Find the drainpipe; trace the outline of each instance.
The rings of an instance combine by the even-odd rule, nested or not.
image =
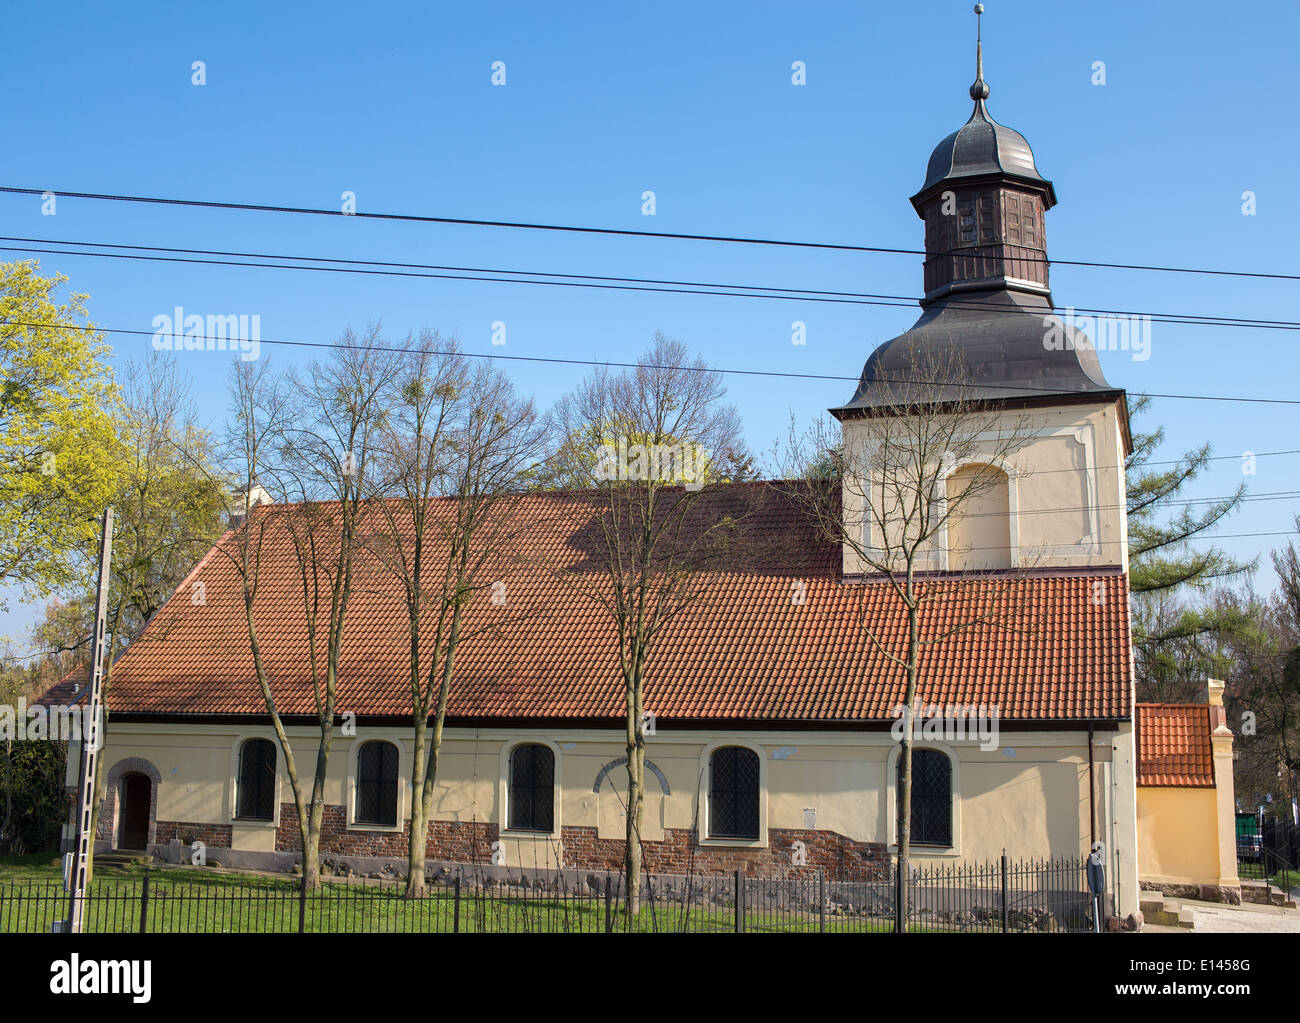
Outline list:
[[[1094,772],[1094,726],[1089,724],[1088,735],[1088,774],[1090,821],[1090,850],[1094,847],[1097,841]]]

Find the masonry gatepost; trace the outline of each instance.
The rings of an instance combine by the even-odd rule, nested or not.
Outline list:
[[[1235,817],[1235,792],[1233,772],[1233,734],[1227,723],[1223,699],[1225,682],[1210,679],[1207,684],[1216,798],[1217,845],[1219,866],[1217,883],[1220,889],[1220,897],[1230,902],[1240,902],[1240,881],[1237,868]]]
[[[1137,762],[1135,719],[1120,724],[1112,736],[1110,782],[1112,790],[1106,802],[1111,815],[1113,848],[1108,850],[1113,862],[1108,868],[1108,887],[1115,902],[1116,913],[1122,918],[1139,910],[1137,815],[1136,784]],[[1108,830],[1100,820],[1100,834],[1104,837]]]

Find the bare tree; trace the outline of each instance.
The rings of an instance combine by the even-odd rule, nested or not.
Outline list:
[[[324,789],[338,706],[340,671],[350,602],[366,564],[363,556],[372,489],[369,483],[372,451],[385,414],[382,402],[394,376],[395,360],[380,344],[377,326],[362,339],[347,331],[333,361],[311,364],[302,375],[275,376],[264,362],[238,364],[232,382],[235,448],[232,471],[240,480],[245,506],[237,528],[220,550],[233,562],[241,583],[251,655],[261,694],[283,753],[298,816],[304,887],[319,885],[319,848],[324,808]],[[278,661],[295,689],[302,666],[285,664],[280,651],[265,651],[258,628],[263,615],[286,616],[288,608],[257,603],[268,567],[276,564],[286,543],[291,554],[307,653],[305,669],[320,732],[309,794],[305,788],[279,706],[286,696],[268,660]],[[256,509],[251,505],[259,487],[276,502]]]
[[[552,474],[569,487],[594,491],[592,521],[594,573],[586,566],[567,569],[562,576],[607,612],[617,633],[618,669],[624,692],[627,764],[625,880],[627,912],[639,912],[647,709],[646,690],[652,652],[663,631],[699,597],[698,574],[717,558],[731,555],[744,515],[708,499],[720,483],[742,479],[751,472],[737,411],[725,402],[723,379],[700,359],[692,359],[681,342],[656,334],[652,348],[641,357],[636,368],[615,376],[603,367],[557,405],[553,415],[557,448],[551,461]]]
[[[104,655],[103,692],[106,700],[111,688],[113,663],[125,647],[136,640],[173,591],[221,534],[228,496],[214,472],[215,449],[207,431],[202,428],[186,382],[174,360],[164,358],[126,365],[122,389],[121,459],[117,467],[117,489],[112,499],[116,528],[109,577],[109,598]],[[92,642],[94,597],[91,591],[78,605],[81,614],[78,647]],[[104,758],[97,762],[91,834],[97,833],[100,807],[104,796]],[[110,716],[105,708],[104,728]]]
[[[513,616],[508,612],[467,624],[466,613],[475,597],[495,582],[511,559],[524,473],[542,449],[542,434],[533,402],[519,398],[507,377],[489,363],[470,368],[455,346],[426,330],[414,344],[409,339],[392,384],[388,413],[375,441],[376,470],[371,482],[385,498],[377,503],[371,550],[396,581],[408,628],[408,679],[413,719],[412,797],[408,836],[407,896],[418,897],[424,889],[426,848],[449,694],[458,647],[485,629],[499,629]]]
[[[777,458],[791,494],[807,509],[822,535],[845,551],[845,576],[863,585],[874,579],[892,588],[906,618],[905,647],[895,650],[867,615],[863,591],[859,590],[859,624],[867,640],[901,673],[905,680],[898,768],[896,821],[899,885],[896,907],[896,928],[905,931],[912,828],[912,732],[924,651],[974,626],[991,624],[1006,628],[1014,613],[1004,598],[1016,572],[984,572],[998,564],[1002,543],[981,543],[978,523],[999,518],[986,504],[1008,479],[1000,468],[1025,446],[1033,425],[1030,415],[981,399],[956,360],[925,352],[914,353],[903,379],[877,381],[860,429],[848,430],[823,419],[801,433],[793,423],[786,451]],[[942,624],[934,630],[923,630],[924,611],[937,600],[944,603]],[[1022,572],[1032,560],[1032,552],[1019,550],[1018,569]]]

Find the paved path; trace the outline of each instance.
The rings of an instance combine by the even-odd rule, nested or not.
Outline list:
[[[1245,905],[1238,907],[1213,905],[1205,907],[1196,906],[1194,932],[1211,933],[1300,933],[1300,911],[1260,905]]]
[[[1239,906],[1178,900],[1182,905],[1193,907],[1195,915],[1195,925],[1193,929],[1156,925],[1143,926],[1143,933],[1300,933],[1300,911],[1253,904],[1244,904]]]

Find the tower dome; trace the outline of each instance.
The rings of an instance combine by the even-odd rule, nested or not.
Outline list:
[[[1039,173],[1030,144],[1020,133],[993,120],[988,113],[985,102],[989,89],[981,80],[977,80],[977,85],[983,85],[982,95],[977,96],[971,117],[962,128],[950,134],[936,146],[929,159],[925,181],[912,203],[917,204],[935,188],[947,183],[976,177],[993,176],[1019,180],[1044,187],[1048,194],[1046,205],[1048,209],[1057,202],[1052,184]],[[972,95],[977,92],[976,86],[972,86]]]

